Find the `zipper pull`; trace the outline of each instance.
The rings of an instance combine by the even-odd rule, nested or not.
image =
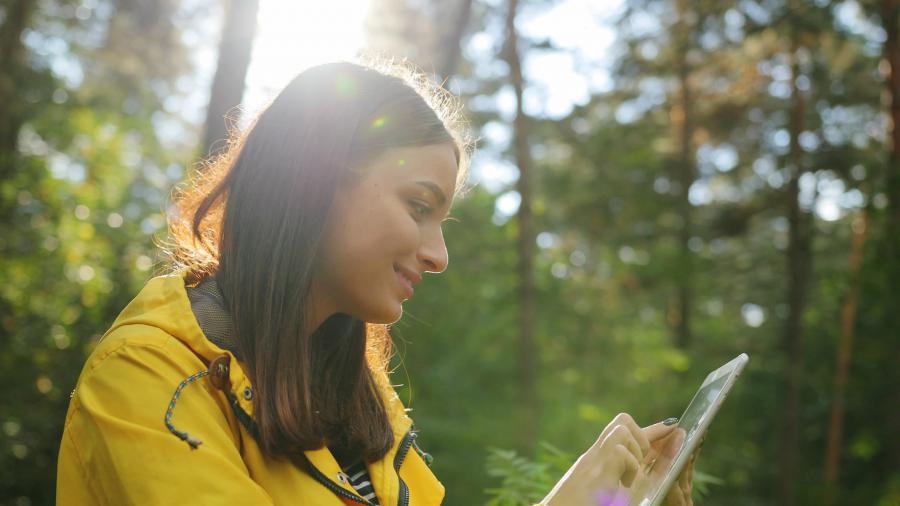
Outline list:
[[[423,451],[418,445],[414,434],[412,445],[415,450],[425,462],[427,466],[431,466],[434,459],[432,455]]]

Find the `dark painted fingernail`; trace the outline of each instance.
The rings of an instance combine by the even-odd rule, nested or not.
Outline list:
[[[666,419],[662,422],[664,425],[669,426],[676,424],[679,420],[677,417],[672,417]]]

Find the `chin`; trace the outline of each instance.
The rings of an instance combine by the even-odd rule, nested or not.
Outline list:
[[[390,316],[382,323],[391,324],[395,323],[401,319],[403,312],[402,305],[398,305],[398,309]]]
[[[368,312],[367,313],[366,317],[360,319],[369,323],[378,324],[391,324],[397,322],[401,318],[403,311],[401,303],[398,302],[390,307],[378,308]]]

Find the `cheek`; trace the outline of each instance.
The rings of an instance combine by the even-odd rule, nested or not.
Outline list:
[[[344,205],[337,215],[332,228],[328,232],[330,245],[329,250],[330,256],[343,264],[344,269],[356,271],[373,269],[398,260],[409,261],[410,252],[414,253],[419,241],[419,227],[400,200],[390,195],[368,195],[366,199],[358,202],[354,205]]]

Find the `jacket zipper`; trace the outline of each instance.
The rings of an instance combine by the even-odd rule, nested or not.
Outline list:
[[[394,467],[397,474],[399,483],[398,506],[409,506],[409,489],[399,474],[400,467],[414,441],[416,435],[412,428],[406,434],[401,442],[394,460]],[[323,474],[307,459],[305,459],[308,468],[311,473],[319,482],[338,495],[368,506],[372,506],[372,504],[360,496],[355,495],[336,485]]]
[[[399,474],[399,470],[416,436],[413,428],[411,428],[404,437],[398,449],[398,451],[395,457],[394,466],[399,482],[399,489],[398,506],[408,506],[409,502],[409,489]]]
[[[306,463],[308,469],[315,479],[327,488],[336,494],[341,497],[346,498],[367,506],[374,506],[370,502],[360,496],[354,494],[349,492],[345,489],[335,484],[322,473],[304,456]]]
[[[339,486],[335,484],[316,468],[304,454],[303,459],[310,474],[319,482],[328,489],[340,497],[346,498],[367,506],[373,506],[373,504],[360,496],[351,493]],[[236,396],[230,393],[231,404],[236,415],[239,420],[255,439],[259,440],[258,433],[258,428],[250,416],[240,406]]]
[[[399,489],[398,506],[408,506],[409,500],[409,491],[399,474],[399,469],[416,435],[413,425],[402,440],[395,457],[394,466],[399,482]],[[303,458],[311,475],[324,486],[340,497],[346,498],[367,506],[375,506],[362,497],[349,492],[334,483],[313,465],[304,454]],[[258,430],[252,419],[240,406],[235,395],[231,394],[230,396],[233,409],[239,420],[254,437],[258,439]]]

